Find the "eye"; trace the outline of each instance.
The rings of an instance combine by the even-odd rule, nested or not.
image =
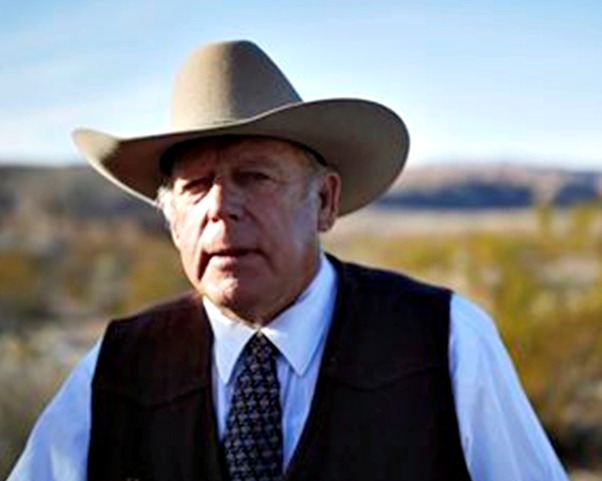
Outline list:
[[[259,184],[271,180],[271,176],[267,173],[263,171],[259,170],[245,170],[238,173],[238,177],[240,182],[244,184]]]
[[[213,176],[205,176],[203,177],[199,177],[186,182],[182,187],[181,190],[184,193],[188,193],[192,194],[199,193],[204,193],[210,190],[214,180]]]

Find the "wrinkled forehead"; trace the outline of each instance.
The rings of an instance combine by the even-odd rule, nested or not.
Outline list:
[[[302,145],[285,140],[268,137],[250,136],[221,136],[198,139],[177,144],[166,151],[160,159],[160,167],[163,174],[168,178],[172,178],[176,171],[192,164],[198,164],[218,162],[225,158],[232,159],[262,158],[274,161],[280,161],[305,163],[311,166],[316,163],[324,165],[321,157]]]

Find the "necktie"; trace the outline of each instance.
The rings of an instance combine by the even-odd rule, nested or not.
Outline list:
[[[278,352],[271,342],[261,334],[256,334],[244,349],[241,370],[235,383],[223,444],[227,467],[231,481],[275,481],[282,478],[282,440],[280,392],[276,369],[276,356]]]

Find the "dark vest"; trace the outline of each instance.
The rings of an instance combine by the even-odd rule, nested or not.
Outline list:
[[[450,291],[420,283],[400,275],[333,261],[339,278],[336,307],[309,416],[294,455],[284,477],[286,481],[359,480],[459,481],[470,480],[462,453],[449,376],[448,353]],[[111,322],[105,335],[93,381],[91,439],[89,448],[88,477],[90,481],[131,479],[158,481],[226,480],[212,401],[211,358],[212,335],[202,304],[191,295],[123,320]]]

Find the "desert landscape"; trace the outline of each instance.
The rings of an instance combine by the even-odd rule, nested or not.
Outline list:
[[[347,260],[377,265],[449,287],[475,300],[493,315],[530,398],[565,465],[571,469],[573,479],[586,480],[601,479],[602,465],[602,172],[559,171],[504,165],[481,167],[467,166],[427,167],[408,171],[381,202],[340,220],[334,230],[323,238],[327,250]],[[0,399],[0,477],[5,476],[21,450],[35,418],[79,358],[101,336],[107,321],[189,288],[160,216],[154,209],[124,195],[85,167],[43,168],[12,165],[0,169],[0,387],[11,394]]]

